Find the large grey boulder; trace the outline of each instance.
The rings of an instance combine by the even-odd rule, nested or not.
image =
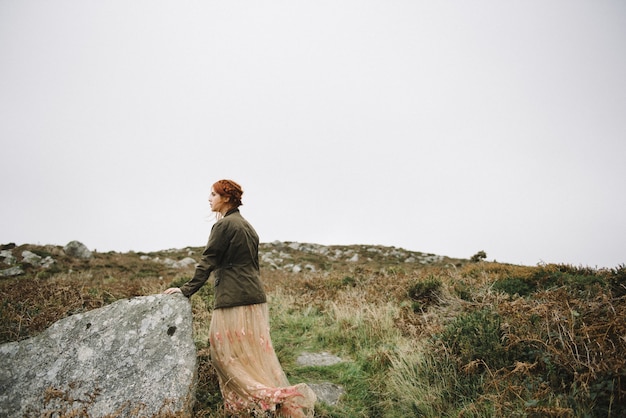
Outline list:
[[[72,241],[64,246],[64,251],[68,256],[83,259],[91,259],[92,255],[91,251],[82,243],[78,241]]]
[[[195,392],[197,363],[195,347],[192,336],[192,315],[189,300],[181,295],[154,295],[122,300],[93,311],[68,317],[57,322],[41,334],[27,340],[0,345],[0,417],[78,416],[93,417],[191,417]]]

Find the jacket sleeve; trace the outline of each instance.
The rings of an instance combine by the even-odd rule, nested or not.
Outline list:
[[[228,243],[228,239],[224,235],[224,231],[219,222],[213,226],[207,245],[202,254],[201,260],[196,266],[194,277],[180,288],[182,292],[186,297],[190,297],[200,289],[207,281],[212,271],[216,269],[221,263],[223,255]]]

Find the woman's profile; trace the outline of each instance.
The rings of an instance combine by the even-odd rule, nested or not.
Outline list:
[[[202,287],[213,272],[215,301],[209,331],[211,361],[217,372],[226,411],[235,415],[274,412],[279,416],[292,417],[313,417],[316,395],[306,384],[290,385],[273,348],[269,330],[269,312],[266,296],[261,282],[258,255],[259,238],[253,227],[244,219],[239,210],[243,192],[241,186],[232,180],[220,180],[213,184],[209,198],[209,203],[218,220],[212,227],[208,242],[196,267],[193,278],[179,288],[168,288],[165,294],[181,293],[189,298]]]

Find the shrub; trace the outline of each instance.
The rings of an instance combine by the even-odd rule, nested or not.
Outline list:
[[[608,282],[611,288],[614,297],[621,297],[626,295],[626,265],[622,264],[616,268],[612,269],[608,272]]]
[[[527,296],[534,292],[564,286],[566,286],[575,291],[586,292],[604,288],[607,284],[604,272],[586,267],[575,267],[568,265],[556,265],[552,264],[540,266],[528,274],[520,276],[516,275],[509,276],[495,281],[493,287],[495,290],[499,290],[511,295]],[[613,276],[618,278],[619,274],[610,275],[609,282]]]
[[[413,311],[416,312],[420,310],[424,307],[433,303],[439,298],[442,283],[440,279],[430,275],[425,281],[417,281],[409,285],[408,291],[408,295],[412,302]]]
[[[506,365],[508,355],[502,343],[502,333],[500,327],[501,320],[499,314],[489,309],[480,310],[461,315],[446,327],[439,338],[444,346],[457,358],[459,367],[461,367],[478,360],[484,365],[492,369],[500,369]]]
[[[604,278],[599,274],[597,270],[585,267],[575,267],[568,265],[546,265],[540,267],[531,275],[530,280],[536,283],[538,287],[545,290],[553,287],[570,286],[575,289],[582,290],[588,290],[594,285],[598,284],[602,286],[606,284]]]
[[[481,250],[481,251],[478,252],[471,257],[470,261],[476,263],[482,261],[487,258],[487,256],[486,252]]]
[[[523,279],[518,277],[508,277],[503,279],[495,281],[493,285],[494,290],[502,291],[512,296],[516,295],[523,296],[527,296],[532,293],[536,290],[535,286],[529,281]]]
[[[454,292],[458,295],[458,297],[464,300],[468,301],[472,300],[472,287],[469,283],[464,280],[459,280],[454,282],[453,287]]]

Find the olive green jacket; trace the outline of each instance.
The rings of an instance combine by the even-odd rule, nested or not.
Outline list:
[[[214,283],[215,299],[214,308],[225,308],[266,302],[266,296],[260,281],[260,273],[258,255],[259,238],[252,226],[241,216],[240,211],[236,208],[227,212],[225,216],[213,225],[206,247],[202,254],[201,260],[196,266],[194,277],[180,288],[183,294],[189,297],[199,290],[209,278],[210,274],[214,271]]]

